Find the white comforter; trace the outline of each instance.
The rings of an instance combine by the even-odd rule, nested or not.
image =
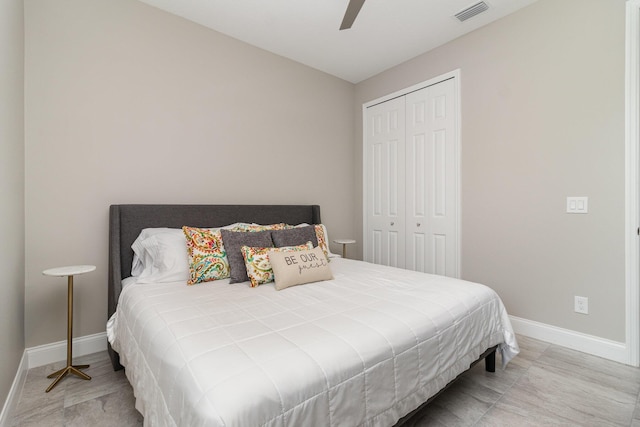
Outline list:
[[[272,283],[250,288],[247,283],[229,285],[227,280],[188,286],[182,283],[158,284],[130,284],[122,291],[117,312],[107,325],[109,341],[118,352],[136,396],[136,406],[145,418],[145,426],[389,426],[433,395],[463,371],[489,347],[498,344],[504,365],[519,351],[505,308],[497,294],[488,287],[468,282],[349,260],[335,259],[330,264],[336,279],[276,291]]]

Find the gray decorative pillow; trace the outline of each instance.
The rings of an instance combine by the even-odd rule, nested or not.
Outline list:
[[[243,256],[241,250],[241,246],[258,247],[273,247],[273,243],[271,237],[271,231],[253,232],[236,232],[222,229],[221,232],[223,242],[230,268],[230,283],[236,283],[249,281]]]
[[[322,249],[318,247],[311,250],[300,251],[296,252],[282,252],[270,251],[268,256],[273,272],[276,290],[281,290],[291,286],[333,279],[333,276],[326,257]]]
[[[305,244],[307,242],[311,241],[314,247],[318,247],[318,242],[314,226],[303,226],[289,229],[279,230],[273,230],[271,235],[275,247],[297,246]]]

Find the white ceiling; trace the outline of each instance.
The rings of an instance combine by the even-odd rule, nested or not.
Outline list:
[[[454,14],[476,3],[479,0],[366,0],[351,30],[338,30],[349,0],[139,0],[148,4],[195,22],[245,42],[349,81],[356,83],[421,54],[528,5],[537,0],[483,0],[490,6],[489,10],[462,23],[455,18]]]

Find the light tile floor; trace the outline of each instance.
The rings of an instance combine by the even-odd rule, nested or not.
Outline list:
[[[611,426],[640,427],[640,369],[627,366],[525,337],[518,336],[521,352],[503,371],[498,367],[495,373],[484,372],[484,363],[479,363],[430,404],[412,417],[404,426],[410,427],[445,426]],[[93,377],[89,382],[74,377],[66,378],[48,394],[44,391],[51,381],[46,375],[64,366],[63,362],[30,369],[13,421],[13,426],[141,426],[144,418],[135,410],[132,390],[123,371],[113,372],[106,351],[78,358],[77,364],[92,364],[86,372]]]

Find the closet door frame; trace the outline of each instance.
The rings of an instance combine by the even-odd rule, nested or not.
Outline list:
[[[416,91],[431,86],[435,85],[446,80],[454,79],[455,83],[454,95],[455,103],[455,116],[456,118],[454,128],[455,132],[454,143],[454,174],[456,178],[456,182],[454,186],[455,218],[455,224],[456,230],[454,242],[455,246],[455,263],[454,270],[456,279],[461,277],[461,174],[460,166],[461,150],[461,73],[460,68],[378,98],[363,104],[362,109],[362,114],[363,138],[362,145],[363,167],[363,209],[362,213],[363,217],[363,254],[366,254],[367,249],[370,244],[367,231],[368,223],[367,207],[369,202],[367,188],[367,164],[366,149],[367,127],[367,108]]]

